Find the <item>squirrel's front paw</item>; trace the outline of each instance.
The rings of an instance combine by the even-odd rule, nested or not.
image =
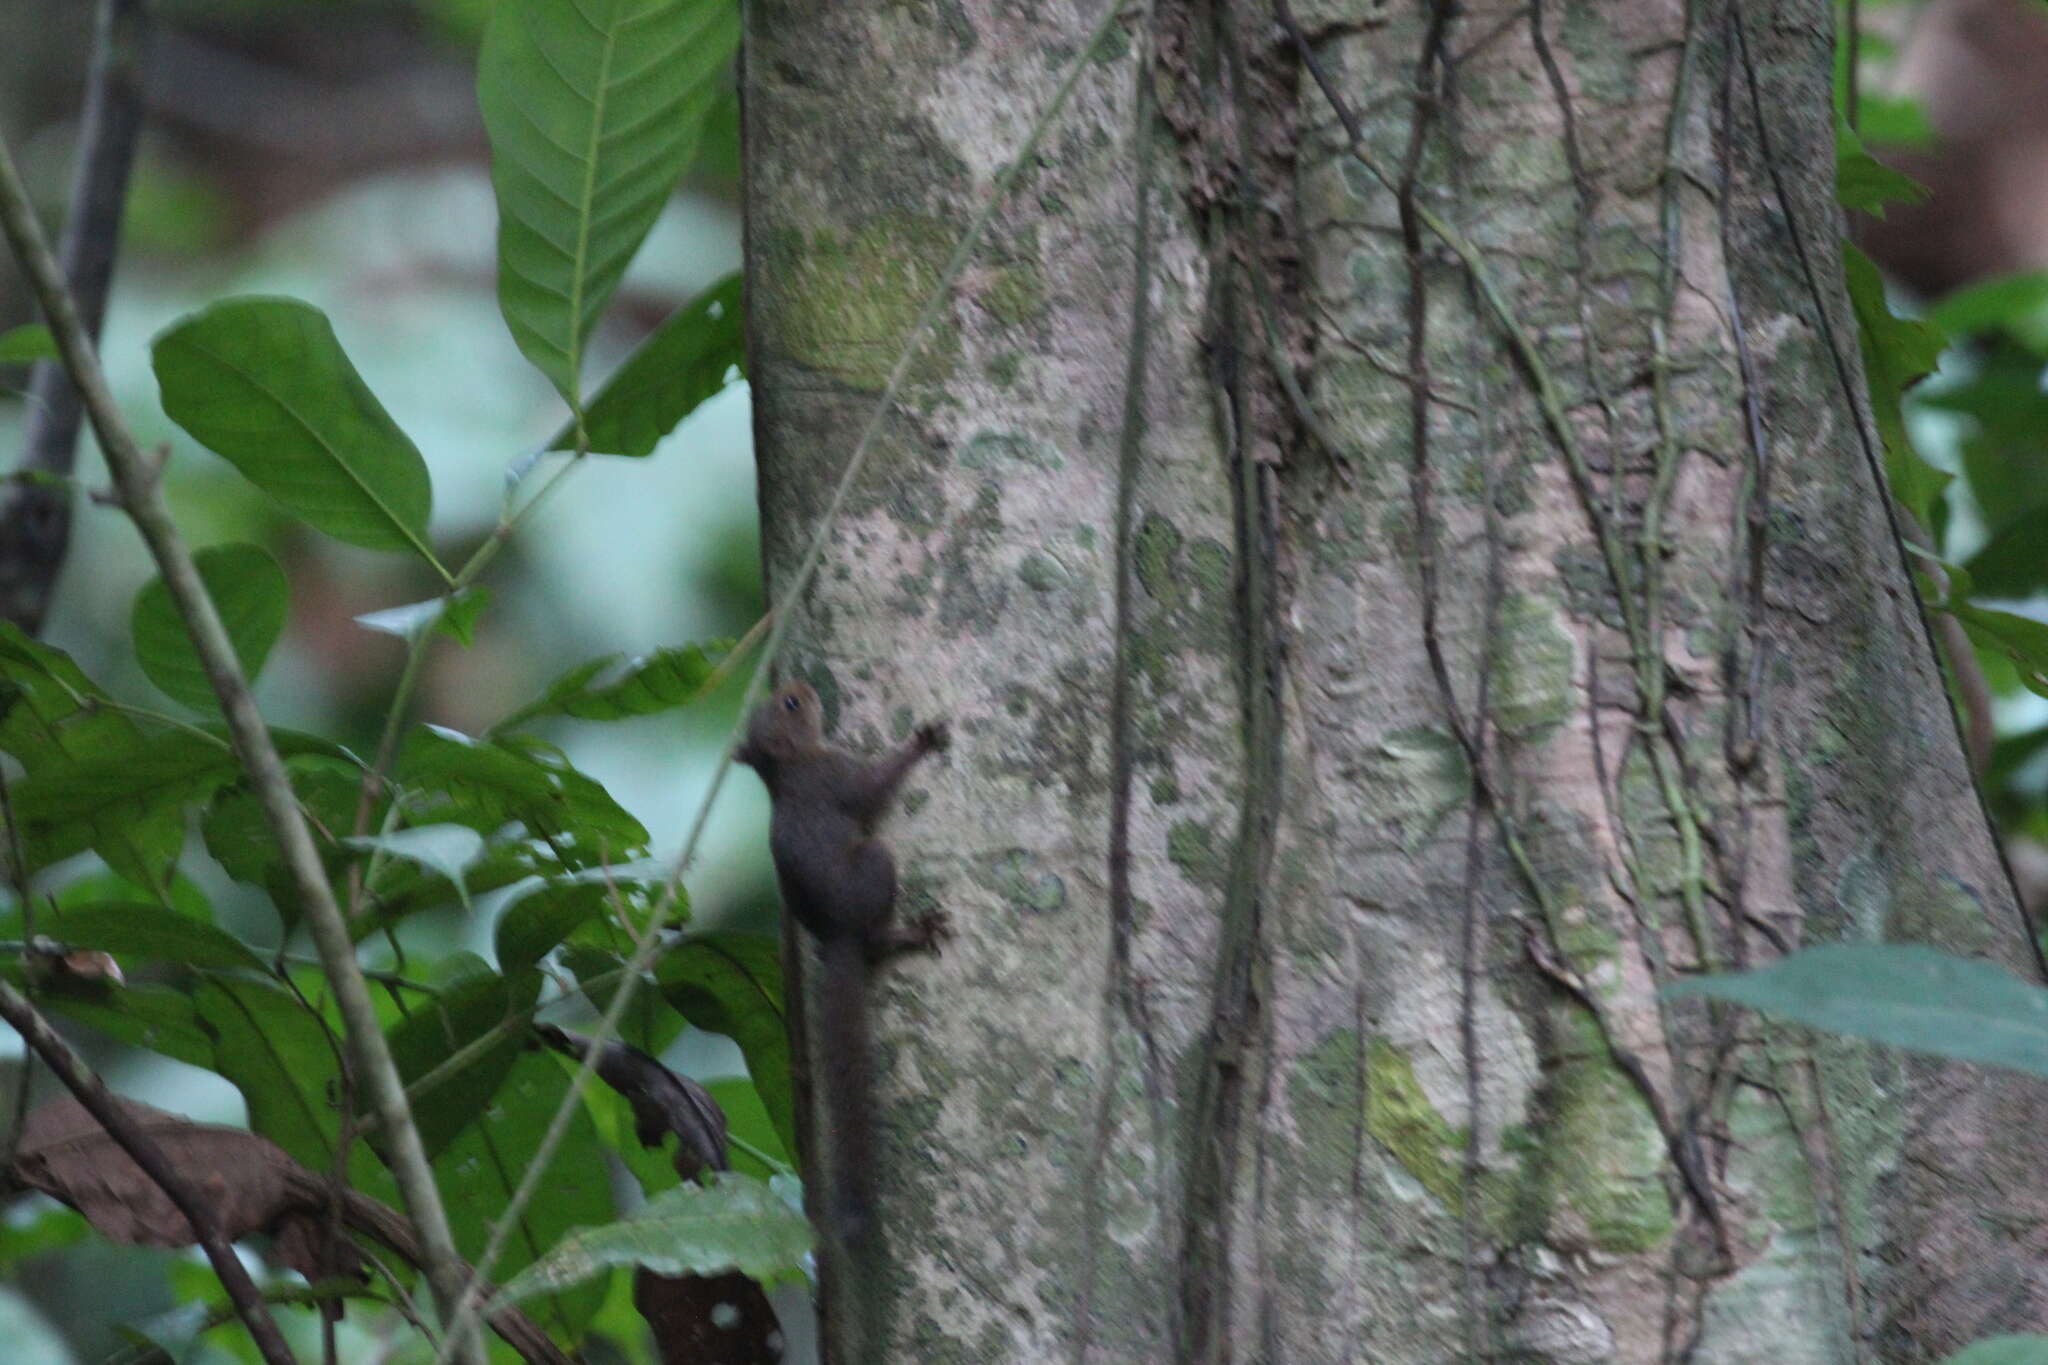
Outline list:
[[[934,721],[919,726],[915,733],[916,742],[926,752],[946,752],[950,746],[950,732],[947,723],[943,721]]]

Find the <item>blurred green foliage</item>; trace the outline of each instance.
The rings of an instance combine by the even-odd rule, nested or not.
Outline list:
[[[522,1047],[534,1010],[573,1024],[608,1001],[734,718],[745,669],[720,666],[762,610],[740,335],[731,5],[721,0],[630,0],[609,13],[642,55],[672,38],[692,59],[632,68],[595,61],[544,91],[516,41],[483,45],[482,64],[505,118],[487,132],[464,73],[494,16],[530,44],[581,41],[581,19],[553,1],[168,0],[154,7],[185,61],[252,64],[314,112],[399,70],[460,115],[456,132],[425,155],[354,164],[344,138],[252,158],[198,113],[153,130],[141,153],[102,352],[118,400],[141,438],[167,446],[167,488],[273,724],[339,896],[361,896],[362,957],[387,982],[380,1007],[416,1099],[464,1250],[474,1257],[570,1078],[562,1059]],[[204,719],[215,704],[131,530],[113,509],[81,500],[71,559],[44,640],[0,642],[0,683],[13,699],[13,723],[0,721],[46,936],[116,955],[129,984],[41,995],[132,1092],[201,1118],[240,1117],[318,1170],[338,1159],[337,1017],[254,798]],[[635,1002],[624,1036],[716,1085],[758,1177],[788,1170],[788,1074],[752,1075],[781,1002],[760,997],[762,931],[774,924],[756,791],[729,783],[677,906],[721,950]],[[0,1232],[0,1272],[24,1292],[0,1307],[56,1322],[70,1347],[8,1330],[10,1363],[99,1358],[135,1330],[200,1363],[250,1357],[232,1326],[191,1339],[219,1285],[166,1253],[115,1253],[120,1272],[98,1298],[57,1293],[77,1258],[110,1252],[70,1214],[21,1204]],[[614,1217],[607,1150],[656,1192],[677,1180],[659,1153],[642,1153],[616,1096],[594,1087],[554,1170],[497,1269],[508,1276],[577,1225]],[[630,1295],[602,1282],[558,1292],[533,1311],[568,1343],[597,1331],[630,1359],[648,1358]],[[70,113],[39,110],[24,158],[47,208],[61,202]],[[19,444],[21,364],[48,351],[39,331],[0,329],[0,447]],[[497,226],[524,216],[527,293],[500,299]],[[329,32],[374,36],[371,65],[337,75],[323,49]],[[356,1139],[346,1165],[359,1189],[392,1198],[372,1142]],[[379,1315],[359,1305],[344,1326],[344,1358],[369,1346]],[[507,144],[505,128],[544,109],[552,141]],[[317,1355],[317,1315],[287,1312],[293,1342]],[[0,938],[28,927],[13,896],[0,894]],[[391,783],[364,783],[391,726]],[[569,353],[530,367],[514,338]],[[90,449],[79,484],[107,481]],[[505,199],[515,160],[529,188]],[[636,115],[619,138],[602,116]]]

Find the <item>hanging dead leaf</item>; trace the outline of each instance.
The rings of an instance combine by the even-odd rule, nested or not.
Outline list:
[[[782,1359],[784,1343],[779,1321],[760,1284],[738,1272],[712,1276],[669,1276],[642,1267],[635,1270],[634,1303],[648,1324],[664,1365],[773,1365]],[[600,1079],[628,1100],[635,1117],[636,1137],[644,1147],[660,1148],[666,1134],[676,1134],[675,1169],[687,1181],[707,1170],[728,1170],[727,1125],[723,1110],[704,1088],[641,1050],[615,1040],[599,1045],[591,1039],[548,1024],[535,1030],[548,1045],[578,1059],[594,1054],[593,1069]]]
[[[274,1235],[279,1257],[310,1280],[365,1274],[361,1257],[347,1240],[332,1233],[328,1223],[293,1194],[299,1165],[269,1140],[243,1130],[197,1123],[136,1102],[116,1099],[172,1166],[214,1210],[223,1236],[232,1241],[257,1233]],[[164,1193],[76,1100],[68,1096],[37,1107],[24,1123],[15,1167],[19,1181],[77,1209],[102,1235],[122,1244],[168,1247],[191,1245],[196,1239],[190,1224]]]
[[[269,1233],[278,1258],[311,1281],[364,1274],[361,1252],[336,1227],[371,1238],[417,1269],[425,1260],[407,1219],[387,1206],[353,1190],[338,1188],[298,1163],[266,1139],[243,1130],[197,1123],[134,1101],[115,1099],[160,1151],[168,1165],[213,1206],[223,1235],[232,1241],[256,1233]],[[76,1209],[110,1241],[167,1248],[192,1244],[189,1222],[80,1104],[68,1096],[37,1107],[23,1124],[11,1180],[0,1184],[40,1191]],[[535,1323],[516,1308],[505,1307],[489,1314],[490,1325],[530,1365],[570,1365],[569,1359]],[[484,1283],[486,1299],[496,1291]]]
[[[665,1134],[674,1133],[678,1141],[673,1163],[680,1176],[691,1180],[705,1169],[728,1170],[726,1118],[715,1100],[697,1082],[680,1075],[640,1049],[612,1039],[597,1047],[593,1067],[598,1077],[628,1101],[634,1114],[636,1136],[643,1147],[660,1148]],[[550,1025],[539,1025],[535,1031],[550,1046],[580,1060],[593,1050],[593,1040]]]
[[[648,1323],[663,1365],[772,1365],[783,1358],[783,1339],[779,1321],[759,1284],[738,1271],[711,1277],[661,1275],[642,1268],[635,1271],[634,1304]]]

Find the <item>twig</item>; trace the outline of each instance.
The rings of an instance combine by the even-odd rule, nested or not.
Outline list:
[[[0,1017],[5,1019],[151,1181],[161,1189],[187,1221],[268,1365],[297,1365],[258,1288],[220,1231],[211,1206],[169,1165],[162,1152],[62,1038],[19,991],[0,980]]]
[[[88,336],[98,337],[118,246],[133,155],[143,118],[141,59],[148,18],[143,0],[99,0],[76,159],[57,254]],[[77,393],[61,364],[46,361],[35,366],[29,381],[24,445],[18,473],[51,476],[20,481],[0,506],[0,614],[32,636],[38,633],[68,549],[80,406]]]
[[[358,1072],[366,1081],[387,1139],[390,1166],[425,1249],[426,1273],[440,1313],[451,1320],[466,1278],[429,1164],[343,918],[276,748],[244,678],[237,656],[187,546],[177,533],[153,468],[119,412],[69,292],[64,285],[4,139],[0,139],[0,225],[32,286],[93,426],[128,515],[149,548],[220,701],[233,741],[285,861],[345,1024]],[[484,1365],[481,1343],[465,1333],[464,1361]]]
[[[20,914],[23,953],[27,953],[37,938],[36,913],[31,893],[23,843],[12,805],[10,784],[0,778],[0,821],[4,821],[8,867],[6,883],[15,892]],[[29,1057],[24,1054],[16,1083],[13,1110],[8,1117],[4,1139],[0,1139],[0,1174],[12,1169],[32,1094],[33,1067]],[[35,973],[23,971],[24,988],[33,998]]]

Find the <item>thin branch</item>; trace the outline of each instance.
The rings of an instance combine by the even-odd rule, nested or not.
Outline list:
[[[143,0],[99,0],[75,164],[57,254],[88,336],[98,337],[113,270],[134,153],[143,118],[141,57],[149,20]],[[17,473],[47,476],[19,481],[0,505],[0,614],[31,636],[38,632],[65,559],[71,532],[72,486],[81,411],[77,393],[62,365],[47,361],[36,366],[29,380],[23,453]]]
[[[37,921],[23,845],[12,804],[10,783],[0,778],[0,821],[4,821],[8,864],[6,883],[15,893],[19,910],[23,952],[27,952],[37,938]],[[33,1066],[30,1058],[24,1054],[16,1082],[13,1109],[7,1120],[4,1138],[0,1138],[0,1174],[12,1168],[32,1097]],[[23,971],[24,988],[33,1001],[35,973]]]
[[[151,1181],[157,1185],[186,1219],[267,1365],[297,1365],[265,1303],[263,1295],[221,1232],[211,1206],[168,1162],[160,1149],[20,991],[0,980],[0,1017],[5,1019]]]
[[[390,1165],[426,1252],[426,1273],[440,1312],[451,1321],[466,1278],[433,1177],[356,955],[353,939],[333,894],[281,760],[253,698],[219,615],[173,522],[151,463],[122,419],[73,301],[59,274],[5,141],[0,139],[0,224],[42,307],[66,367],[78,388],[126,511],[147,544],[222,706],[234,746],[264,809],[267,824],[282,853],[343,1017],[359,1074],[365,1079],[387,1140]],[[485,1365],[481,1344],[468,1333],[464,1361]]]

